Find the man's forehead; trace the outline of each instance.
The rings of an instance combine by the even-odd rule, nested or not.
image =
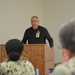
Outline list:
[[[34,17],[32,18],[30,19],[32,20],[38,20],[38,18]]]

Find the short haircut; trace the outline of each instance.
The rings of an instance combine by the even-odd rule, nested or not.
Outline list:
[[[32,16],[31,19],[34,18],[40,19],[37,17],[39,16]]]
[[[71,53],[75,53],[75,20],[72,20],[68,22],[61,27],[59,33],[59,39],[62,46],[62,48],[66,48],[66,49],[70,50]]]

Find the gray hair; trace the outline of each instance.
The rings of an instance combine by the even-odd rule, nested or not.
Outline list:
[[[70,21],[62,25],[59,32],[59,39],[62,46],[62,48],[66,48],[66,49],[70,50],[71,53],[75,53],[75,18],[74,20],[70,20]]]

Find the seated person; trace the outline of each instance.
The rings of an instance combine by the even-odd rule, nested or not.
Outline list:
[[[72,20],[62,25],[59,32],[59,37],[60,45],[60,49],[62,53],[62,55],[63,63],[57,66],[56,67],[54,70],[53,74],[51,75],[75,75],[75,20]]]
[[[35,71],[33,65],[32,64],[27,58],[23,57],[20,56],[22,52],[24,47],[23,48],[23,44],[20,40],[16,39],[13,39],[9,40],[6,44],[6,46],[5,46],[8,57],[8,61],[6,62],[4,62],[0,63],[0,75],[35,75]]]

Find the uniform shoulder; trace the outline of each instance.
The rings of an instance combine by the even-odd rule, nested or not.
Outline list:
[[[20,60],[24,62],[27,66],[34,69],[34,67],[32,63],[25,57],[21,57]]]
[[[7,62],[2,62],[1,64],[0,62],[0,66],[5,66],[9,63]]]
[[[61,64],[57,66],[56,66],[53,72],[53,75],[68,75],[69,70],[69,66],[68,68],[67,63],[63,63],[65,64]]]
[[[7,67],[8,67],[7,64],[9,63],[5,62],[1,62],[3,63],[0,63],[0,73],[6,73]]]
[[[20,57],[19,61],[30,61],[25,57]]]

